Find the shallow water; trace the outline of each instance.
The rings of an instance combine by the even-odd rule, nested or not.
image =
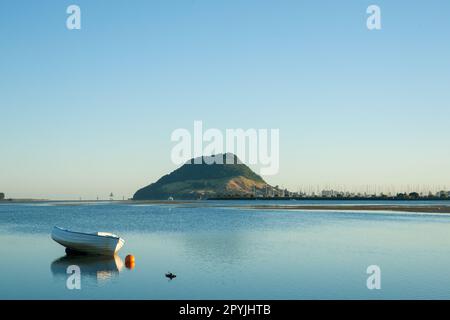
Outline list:
[[[445,215],[396,213],[293,211],[269,210],[259,211],[232,207],[247,202],[225,202],[215,201],[189,204],[159,205],[143,205],[96,203],[76,205],[62,203],[0,204],[0,257],[0,299],[278,299],[397,299],[401,298],[422,299],[450,299],[450,217]],[[108,231],[118,234],[127,240],[117,259],[91,257],[65,258],[64,248],[51,240],[50,233],[54,225],[80,231]],[[375,264],[381,267],[381,290],[368,290],[366,286],[366,267]],[[68,265],[78,265],[81,270],[81,290],[69,290],[66,286]],[[132,253],[136,258],[136,267],[130,270],[123,266],[124,256]],[[178,276],[171,281],[163,276],[169,270]]]

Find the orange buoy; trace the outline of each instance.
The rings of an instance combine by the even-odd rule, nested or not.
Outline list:
[[[125,259],[125,266],[129,269],[133,269],[135,266],[135,257],[132,255],[127,255]]]

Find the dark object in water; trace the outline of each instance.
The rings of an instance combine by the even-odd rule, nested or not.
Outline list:
[[[164,275],[171,280],[174,278],[176,278],[176,275],[171,272],[169,272]]]

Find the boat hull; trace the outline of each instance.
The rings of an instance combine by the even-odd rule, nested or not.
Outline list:
[[[71,251],[88,254],[99,255],[107,255],[112,256],[120,250],[124,244],[124,240],[119,237],[94,234],[77,232],[66,230],[58,227],[54,227],[51,236],[54,241],[69,249]]]

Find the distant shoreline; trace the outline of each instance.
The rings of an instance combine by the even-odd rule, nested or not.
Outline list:
[[[395,198],[322,198],[318,197],[292,198],[285,197],[263,198],[255,198],[237,197],[235,198],[217,198],[197,199],[199,200],[191,199],[169,200],[135,200],[131,199],[125,200],[82,200],[76,199],[72,200],[68,199],[64,200],[46,199],[8,199],[0,200],[0,204],[17,203],[97,203],[106,203],[129,204],[171,204],[190,203],[214,201],[252,201],[256,202],[263,201],[261,202],[270,201],[291,201],[295,202],[310,201],[326,201],[345,202],[368,201],[378,202],[378,201],[411,203],[418,202],[438,201],[449,202],[450,206],[450,198],[419,198],[415,199]]]
[[[387,211],[398,212],[450,214],[450,203],[441,205],[426,204],[420,205],[408,204],[417,202],[417,200],[402,200],[403,205],[385,204],[304,204],[288,204],[290,205],[282,204],[278,205],[274,204],[257,204],[245,205],[237,204],[227,205],[228,208],[235,208],[255,210],[304,211]],[[203,201],[193,200],[176,200],[172,201],[166,200],[80,200],[18,200],[0,201],[0,204],[22,204],[45,203],[55,204],[63,206],[76,206],[86,204],[100,203],[144,205],[176,205],[185,204],[183,205],[207,204],[207,206],[215,207],[214,202]],[[345,199],[339,199],[342,201]]]
[[[441,213],[450,214],[450,206],[445,205],[441,206],[436,205],[432,206],[425,205],[423,206],[410,206],[404,205],[400,206],[388,205],[314,205],[302,205],[282,206],[263,205],[259,206],[240,207],[243,208],[250,208],[256,210],[293,210],[316,211],[386,211],[403,212],[426,213]]]
[[[223,201],[232,200],[244,200],[265,201],[269,201],[273,200],[278,201],[282,200],[311,201],[313,200],[318,201],[403,201],[407,202],[424,201],[450,201],[450,198],[431,197],[415,198],[389,197],[326,197],[255,197],[215,197],[213,198],[209,198],[206,200],[225,200]]]

